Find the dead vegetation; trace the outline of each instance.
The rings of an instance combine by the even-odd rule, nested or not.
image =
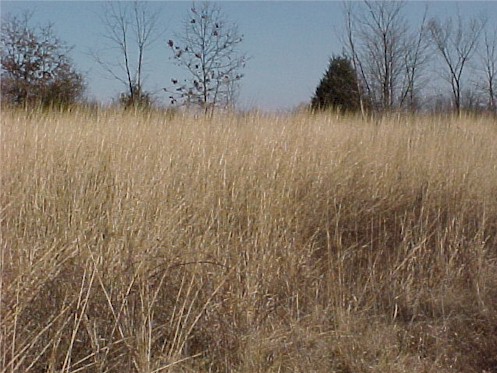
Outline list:
[[[165,117],[157,113],[24,113],[9,111],[2,113],[1,262],[1,372],[347,372],[497,372],[497,125],[488,118],[397,117],[372,123],[331,115],[271,115],[219,116],[206,121],[187,116]]]

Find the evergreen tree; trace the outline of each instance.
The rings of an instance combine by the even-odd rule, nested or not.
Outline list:
[[[325,110],[323,109],[332,108],[346,112],[354,112],[360,110],[360,95],[356,73],[349,59],[339,56],[331,58],[328,69],[321,80],[312,99],[311,104],[312,109]]]

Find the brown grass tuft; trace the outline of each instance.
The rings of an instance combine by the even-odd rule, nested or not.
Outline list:
[[[225,115],[206,120],[183,115],[163,116],[158,113],[85,112],[32,113],[2,112],[1,263],[1,295],[0,372],[291,372],[497,372],[497,124],[486,118],[393,117],[370,122],[330,115]]]

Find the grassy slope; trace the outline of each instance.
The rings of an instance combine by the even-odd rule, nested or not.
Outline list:
[[[497,372],[497,124],[486,118],[392,118],[373,123],[330,115],[260,116],[221,117],[208,121],[185,117],[167,118],[157,114],[88,113],[60,114],[2,113],[2,205],[1,372],[156,372],[168,366],[171,372],[205,371],[252,372]]]

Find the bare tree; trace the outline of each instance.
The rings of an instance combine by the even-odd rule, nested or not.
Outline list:
[[[483,89],[487,97],[488,101],[487,105],[489,110],[493,112],[497,111],[497,27],[492,30],[484,29],[483,46],[478,52],[480,61],[480,69],[482,73]]]
[[[115,63],[113,58],[104,58],[104,51],[93,51],[93,56],[97,63],[112,77],[122,83],[126,88],[126,92],[121,95],[121,103],[126,106],[145,105],[150,104],[150,94],[145,92],[143,86],[145,55],[153,43],[157,41],[161,34],[158,23],[159,15],[156,11],[149,9],[146,2],[137,1],[129,2],[110,1],[104,5],[101,21],[105,28],[105,32],[103,36],[108,42],[106,48],[117,49],[121,59]]]
[[[364,93],[369,97],[371,97],[371,89],[366,78],[363,66],[356,47],[355,34],[355,26],[352,6],[352,2],[344,2],[345,28],[345,36],[343,40],[345,47],[345,55],[348,55],[355,71],[358,76],[356,81],[357,87],[357,92],[359,92],[359,102],[362,118],[365,114]]]
[[[368,95],[378,109],[383,110],[389,110],[393,107],[395,95],[394,91],[401,69],[401,37],[408,33],[400,13],[403,4],[399,2],[382,2],[364,1],[361,8],[357,9],[354,14],[349,6],[347,16],[347,30],[349,42],[349,49],[352,50]]]
[[[350,58],[358,75],[359,91],[363,93],[360,104],[363,114],[366,100],[378,110],[387,111],[398,108],[407,108],[411,110],[416,109],[418,93],[420,89],[420,80],[429,61],[427,30],[427,8],[419,27],[411,31],[403,14],[405,2],[399,1],[372,1],[366,0],[358,4],[350,2],[344,3],[345,33],[342,39],[346,55]]]
[[[404,44],[403,49],[403,66],[404,70],[403,79],[399,103],[399,107],[406,107],[410,111],[414,111],[419,107],[418,98],[419,86],[422,82],[421,78],[430,60],[429,49],[430,45],[428,35],[427,21],[428,11],[428,6],[426,8],[420,25],[403,40]]]
[[[243,40],[243,36],[239,33],[237,25],[228,21],[218,5],[205,2],[198,7],[193,4],[185,20],[183,33],[176,35],[176,41],[169,40],[168,45],[173,53],[173,57],[177,64],[185,69],[190,76],[181,82],[177,79],[171,79],[173,86],[164,90],[170,94],[171,103],[175,104],[178,100],[187,105],[197,105],[201,107],[205,114],[212,114],[216,108],[221,107],[226,108],[234,105],[238,90],[238,84],[243,75],[241,71],[247,62],[247,56],[238,49],[239,45]]]
[[[41,27],[32,27],[29,22],[33,14],[28,12],[19,17],[15,16],[8,16],[2,20],[0,41],[1,47],[1,93],[2,103],[24,106],[24,105],[39,104],[45,106],[74,104],[83,94],[85,87],[83,76],[76,71],[68,54],[71,49],[62,42],[55,34],[51,24]]]
[[[463,76],[466,67],[473,56],[477,48],[479,39],[485,24],[485,20],[473,18],[466,23],[459,14],[456,20],[449,18],[444,22],[436,18],[432,18],[428,24],[431,38],[435,50],[441,58],[447,70],[443,76],[450,84],[452,91],[453,103],[456,113],[460,115],[462,102]]]
[[[406,36],[407,32],[406,24],[401,14],[402,2],[392,2],[382,1],[378,2],[370,1],[363,2],[367,8],[367,16],[362,17],[361,22],[361,37],[364,42],[365,49],[371,62],[369,65],[369,73],[372,83],[377,86],[380,93],[380,100],[383,110],[389,110],[393,108],[395,97],[395,91],[402,69],[402,64],[403,46],[402,39]]]

